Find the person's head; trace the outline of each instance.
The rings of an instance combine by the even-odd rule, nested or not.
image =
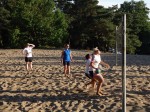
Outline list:
[[[99,47],[95,47],[94,49],[93,47],[93,54],[100,54],[101,53],[99,49],[97,48]]]
[[[69,48],[69,44],[65,44],[65,48],[68,49]]]
[[[27,42],[26,47],[32,47],[32,46],[29,42],[28,44]]]
[[[26,46],[27,48],[29,45],[29,43],[27,43]]]
[[[91,58],[91,55],[90,54],[86,54],[85,59],[87,60]]]

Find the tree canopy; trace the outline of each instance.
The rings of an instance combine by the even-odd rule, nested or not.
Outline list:
[[[66,43],[70,43],[72,48],[85,49],[89,48],[90,49],[97,46],[103,51],[107,51],[111,48],[115,48],[115,40],[116,36],[115,31],[116,26],[120,26],[122,23],[122,17],[125,12],[127,15],[127,53],[134,54],[134,53],[143,54],[150,54],[150,23],[148,15],[149,14],[149,10],[143,0],[137,2],[133,0],[129,2],[125,2],[121,4],[121,7],[111,6],[113,7],[106,8],[101,5],[98,5],[98,0],[43,0],[0,0],[0,48],[22,48],[27,42],[31,42],[35,44],[39,48],[61,47]],[[122,35],[120,30],[119,35]],[[121,36],[117,37],[121,39]]]

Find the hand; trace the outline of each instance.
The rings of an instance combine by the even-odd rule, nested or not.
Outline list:
[[[106,66],[108,70],[110,69],[110,65],[107,64]]]

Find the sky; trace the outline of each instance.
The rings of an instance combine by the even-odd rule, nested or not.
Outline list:
[[[130,2],[132,0],[98,0],[100,5],[101,5],[107,8],[110,7],[112,7],[112,5],[117,5],[117,3],[119,8],[121,6],[119,5],[125,2],[123,1],[127,1]],[[147,6],[150,10],[150,0],[143,0],[146,5],[146,8]],[[136,1],[141,1],[139,0],[133,0]],[[149,14],[149,19],[150,17],[150,12]]]

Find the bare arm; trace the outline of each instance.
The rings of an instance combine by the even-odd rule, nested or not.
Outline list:
[[[61,56],[61,62],[63,62],[64,52],[65,51],[62,51]]]
[[[28,43],[28,45],[32,47],[33,48],[36,46],[33,44]]]
[[[94,66],[94,62],[92,61],[91,60],[90,66],[95,69],[96,69]]]
[[[72,53],[70,51],[70,58],[72,62]]]
[[[23,56],[25,53],[25,49],[23,49],[22,52]]]
[[[64,55],[64,51],[62,51],[61,55],[61,59],[63,59]]]
[[[100,64],[104,66],[108,69],[110,69],[110,65],[108,64],[103,61],[101,61]]]
[[[94,55],[92,55],[92,60],[90,64],[91,67],[95,69],[96,69],[94,66],[94,60],[93,62],[94,58]]]

